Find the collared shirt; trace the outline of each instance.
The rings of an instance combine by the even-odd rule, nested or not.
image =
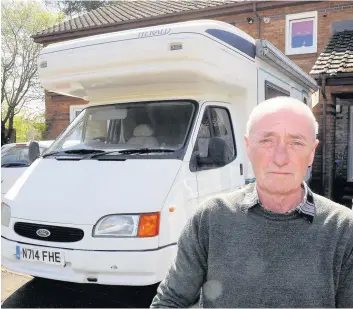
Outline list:
[[[312,191],[304,181],[302,187],[304,190],[304,195],[303,199],[299,205],[298,205],[291,211],[289,213],[296,211],[312,223],[313,220],[316,214],[316,208]],[[268,212],[272,212],[265,208],[262,204],[258,196],[258,193],[256,187],[256,183],[254,183],[249,185],[243,202],[244,206],[249,209],[254,207],[258,205]]]

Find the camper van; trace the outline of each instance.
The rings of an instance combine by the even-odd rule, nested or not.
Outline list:
[[[8,269],[38,277],[81,283],[140,286],[155,284],[163,280],[177,249],[177,241],[186,222],[205,199],[220,193],[235,190],[255,180],[251,166],[247,159],[243,137],[248,116],[252,109],[263,100],[277,96],[290,96],[299,99],[299,104],[311,105],[311,95],[318,90],[316,82],[266,40],[256,40],[234,26],[218,21],[200,20],[99,35],[53,44],[43,48],[38,60],[39,74],[42,86],[49,91],[86,100],[90,103],[70,124],[45,153],[30,166],[6,195],[2,207],[2,264]]]

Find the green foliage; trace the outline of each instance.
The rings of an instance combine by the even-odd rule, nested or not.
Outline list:
[[[67,16],[72,17],[79,14],[85,13],[103,6],[109,3],[109,0],[84,1],[66,1],[68,0],[61,1],[45,0],[46,5],[54,7],[58,9],[62,12]]]
[[[45,129],[44,115],[39,115],[37,116],[33,119],[26,118],[23,114],[14,117],[14,127],[16,131],[16,142],[29,142],[35,140],[42,140]]]
[[[44,100],[44,92],[39,83],[37,72],[37,61],[41,47],[40,45],[35,43],[30,36],[63,20],[64,16],[62,12],[56,13],[43,9],[40,2],[32,0],[25,1],[9,0],[2,0],[1,4],[1,110],[2,144],[9,141],[13,132],[14,117],[20,113],[23,108],[29,107],[35,102],[39,102]],[[6,128],[8,133],[4,134]]]

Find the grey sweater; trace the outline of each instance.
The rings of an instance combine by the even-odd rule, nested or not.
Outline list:
[[[353,307],[353,211],[318,195],[314,195],[316,213],[312,223],[298,212],[278,214],[268,212],[258,205],[249,209],[243,206],[249,186],[230,194],[211,199],[190,218],[183,231],[178,243],[177,255],[165,279],[160,285],[150,307],[189,307],[195,304],[200,296],[200,306],[207,307],[336,307]]]

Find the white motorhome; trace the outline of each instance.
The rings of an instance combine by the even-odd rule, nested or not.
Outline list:
[[[311,105],[311,94],[317,90],[316,82],[267,41],[254,39],[234,26],[217,21],[201,20],[100,35],[49,45],[42,50],[38,63],[41,83],[46,90],[87,100],[89,104],[57,139],[46,153],[31,165],[7,194],[2,205],[2,264],[11,270],[40,277],[83,283],[142,286],[160,282],[164,277],[177,248],[177,240],[186,221],[205,198],[241,187],[255,179],[246,156],[243,137],[248,116],[253,107],[264,99],[280,95],[296,97],[305,104]]]

